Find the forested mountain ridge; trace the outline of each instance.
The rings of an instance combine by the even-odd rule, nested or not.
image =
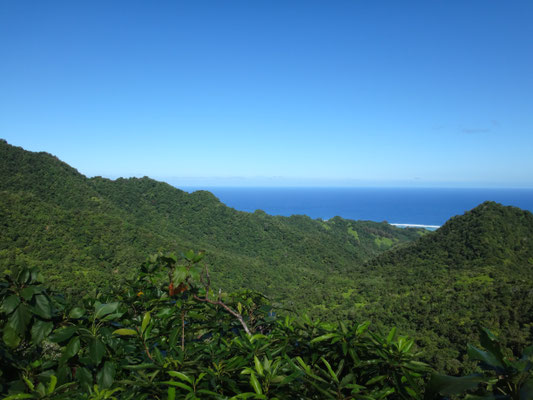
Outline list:
[[[463,268],[467,265],[485,264],[490,262],[509,264],[528,264],[533,265],[533,214],[529,211],[510,206],[506,207],[491,201],[487,201],[461,216],[453,217],[434,233],[426,235],[417,242],[381,255],[372,260],[371,264],[406,263],[413,262],[417,259],[423,259],[436,265],[444,265],[450,268]]]
[[[155,249],[159,246],[172,246],[172,242],[155,232],[149,232],[129,222],[126,214],[104,199],[89,185],[86,178],[77,171],[48,153],[34,153],[9,145],[4,141],[0,141],[0,219],[2,226],[0,233],[0,267],[7,268],[14,265],[40,266],[49,280],[68,292],[84,292],[91,287],[100,287],[108,283],[116,283],[126,274],[129,266],[139,261],[139,248]]]
[[[19,264],[40,266],[47,277],[61,289],[73,292],[86,292],[87,288],[119,283],[148,255],[160,249],[183,251],[189,248],[205,250],[212,269],[214,283],[229,290],[248,288],[258,290],[302,307],[307,307],[321,302],[324,294],[333,290],[346,291],[350,284],[342,274],[394,245],[415,239],[424,234],[422,230],[396,228],[384,223],[345,220],[338,217],[326,222],[302,216],[284,217],[272,216],[260,211],[253,213],[239,212],[224,205],[211,193],[200,191],[189,194],[164,183],[147,178],[136,178],[111,180],[98,177],[89,179],[50,154],[29,152],[1,141],[0,146],[0,195],[2,230],[0,234],[0,269]]]
[[[253,213],[240,212],[226,206],[210,193],[203,191],[188,193],[146,177],[111,180],[99,177],[89,179],[48,153],[31,153],[1,141],[0,149],[0,270],[21,266],[38,266],[53,287],[77,296],[110,286],[121,287],[147,256],[160,250],[177,252],[192,249],[205,251],[214,287],[230,291],[246,288],[262,292],[292,310],[308,310],[313,318],[371,320],[378,329],[388,330],[394,325],[414,337],[430,362],[442,371],[457,372],[462,369],[466,343],[476,341],[479,324],[495,330],[506,344],[519,353],[533,338],[533,231],[533,217],[529,212],[488,202],[452,219],[436,232],[397,228],[384,223],[348,220],[338,217],[324,221],[302,216],[282,217],[269,215],[259,210]]]
[[[521,349],[533,339],[533,213],[514,207],[508,207],[492,202],[485,202],[472,210],[449,220],[443,227],[413,242],[379,255],[367,263],[364,274],[360,273],[355,277],[361,294],[359,301],[365,304],[356,314],[358,318],[368,318],[384,326],[398,326],[404,331],[412,332],[417,338],[420,345],[433,355],[432,363],[444,369],[457,372],[459,365],[454,359],[460,358],[461,350],[468,341],[474,341],[479,325],[488,326],[496,332],[500,333],[504,341],[515,350]],[[442,360],[454,360],[444,364]]]

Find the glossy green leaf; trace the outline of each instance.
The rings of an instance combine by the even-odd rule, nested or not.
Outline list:
[[[19,336],[23,337],[25,334],[27,326],[32,318],[32,314],[26,305],[21,303],[15,310],[11,315],[8,320],[8,324],[16,331]]]
[[[443,375],[433,374],[427,386],[426,391],[428,395],[432,394],[451,395],[460,394],[468,390],[477,388],[479,384],[485,380],[481,375],[473,375],[461,377],[455,377]]]
[[[311,344],[323,341],[328,340],[337,336],[339,336],[335,333],[328,333],[315,338],[310,341]]]
[[[32,381],[30,381],[27,377],[23,376],[22,377],[23,381],[25,382],[27,386],[30,390],[30,391],[34,391],[35,389],[35,387]]]
[[[200,278],[202,272],[202,268],[198,265],[195,265],[190,268],[189,272],[192,280],[197,282],[201,279]]]
[[[170,316],[174,314],[174,309],[172,308],[168,307],[160,310],[157,314],[157,318],[165,318]]]
[[[36,392],[42,397],[46,396],[46,389],[43,383],[41,381],[39,384],[38,382],[36,389],[35,387],[35,392]]]
[[[168,389],[167,394],[167,400],[175,400],[176,394],[176,392],[175,387],[170,386]]]
[[[393,327],[390,331],[388,335],[386,340],[387,342],[387,344],[389,344],[393,341],[395,336],[396,336],[396,332],[397,328],[395,327]]]
[[[265,335],[261,334],[255,334],[250,337],[250,342],[253,343],[258,340],[263,339],[267,339],[269,338]]]
[[[171,253],[169,253],[164,256],[160,256],[160,260],[168,265],[172,265],[177,262],[177,258],[175,254]]]
[[[56,387],[57,381],[57,377],[54,375],[52,375],[51,374],[49,384],[48,382],[47,394],[52,394],[54,391]]]
[[[69,381],[70,383],[71,377],[71,371],[70,367],[66,364],[60,364],[56,371],[56,375],[58,379],[58,383],[62,386],[68,384]]]
[[[43,276],[38,267],[32,267],[30,270],[30,278],[33,283],[38,283],[43,282]]]
[[[90,370],[84,367],[78,367],[76,371],[75,379],[80,385],[82,390],[84,391],[88,391],[92,388],[93,382],[93,378],[92,374]]]
[[[296,379],[300,379],[305,374],[301,371],[296,371],[290,375],[285,377],[280,381],[280,385],[284,385],[289,383]]]
[[[379,398],[383,399],[392,394],[395,393],[396,390],[394,388],[390,387],[387,387],[383,389],[379,392]]]
[[[92,363],[96,365],[97,366],[99,365],[106,351],[105,346],[99,339],[95,338],[94,338],[90,340],[90,341],[88,349],[89,353],[89,358],[91,359]]]
[[[195,381],[195,385],[198,385],[200,382],[207,374],[206,372],[203,372],[199,374]]]
[[[257,395],[262,395],[262,389],[261,385],[257,379],[254,373],[252,372],[250,375],[250,383]]]
[[[489,351],[483,351],[469,344],[468,343],[467,349],[467,353],[470,359],[480,361],[487,365],[489,367],[493,369],[504,369],[505,367],[502,362],[499,358],[499,356]]]
[[[64,362],[68,361],[68,360],[76,355],[79,351],[81,347],[80,340],[78,336],[75,336],[70,340],[62,354],[61,361]]]
[[[257,356],[254,355],[254,361],[256,372],[257,372],[259,376],[263,376],[263,367],[261,363],[257,357]]]
[[[16,348],[19,344],[21,340],[21,339],[17,334],[15,330],[9,325],[6,325],[3,332],[3,340],[6,345],[11,348]]]
[[[18,283],[23,284],[28,283],[28,279],[29,281],[31,274],[29,269],[25,268],[21,270],[20,271],[16,279]]]
[[[141,334],[145,334],[144,333],[147,327],[151,320],[151,317],[150,312],[146,312],[144,315],[142,322],[141,329]]]
[[[52,333],[49,338],[51,342],[61,343],[71,338],[74,333],[76,332],[77,328],[78,327],[72,326],[71,327],[61,328],[57,330]]]
[[[171,376],[187,382],[191,384],[191,385],[193,384],[193,380],[185,374],[181,372],[177,371],[170,371],[166,372]]]
[[[73,319],[78,319],[82,317],[85,313],[85,309],[84,309],[80,307],[75,307],[73,308],[72,308],[69,314],[69,317]]]
[[[15,310],[20,303],[20,298],[15,295],[11,295],[8,297],[2,302],[1,311],[6,314],[9,314]]]
[[[310,368],[299,355],[295,359],[298,363],[304,370],[304,371],[309,372],[310,370]]]
[[[169,339],[169,343],[170,347],[174,347],[178,341],[180,337],[181,333],[181,329],[179,328],[175,328],[171,333]]]
[[[204,258],[205,254],[206,253],[200,252],[196,254],[193,258],[193,262],[197,263],[198,262],[202,260]]]
[[[113,313],[118,309],[119,303],[117,302],[112,302],[114,303],[100,304],[96,306],[95,307],[95,318],[99,318],[98,319],[102,318],[107,315]]]
[[[411,388],[407,386],[406,385],[403,389],[414,399],[418,398],[419,397],[414,389]]]
[[[356,334],[359,335],[363,334],[368,328],[370,325],[370,321],[366,321],[363,323],[358,325],[356,329]]]
[[[192,261],[194,258],[195,254],[193,250],[191,249],[186,252],[185,252],[184,256],[187,260]]]
[[[381,375],[374,377],[369,380],[365,383],[365,387],[366,386],[372,385],[378,382],[380,382],[386,379],[388,377],[385,375]]]
[[[35,319],[31,329],[32,340],[34,344],[39,344],[49,335],[53,328],[53,323],[50,321],[45,321],[38,319]]]
[[[46,390],[45,385],[41,382],[39,382],[35,388],[34,391],[39,394],[40,397],[42,397],[46,396]]]
[[[186,281],[186,280],[189,276],[190,275],[187,267],[185,266],[177,266],[174,271],[172,278],[173,278],[174,285],[178,285],[181,283]]]
[[[136,331],[132,329],[121,328],[114,331],[113,330],[113,334],[115,334],[123,336],[133,336],[137,335],[137,331]]]
[[[39,293],[40,293],[40,290],[37,289],[33,286],[28,286],[21,290],[20,294],[26,301],[30,301],[34,294]]]
[[[480,342],[483,348],[491,353],[498,361],[502,365],[504,364],[502,350],[501,352],[501,347],[497,338],[491,331],[485,328],[482,328],[480,334]]]
[[[337,376],[333,370],[329,362],[323,357],[321,357],[322,362],[324,363],[327,368],[330,375],[333,380],[337,383],[339,383],[339,380]]]
[[[119,319],[121,316],[122,318],[123,313],[119,312],[115,312],[117,313],[111,313],[105,316],[100,320],[105,321],[111,321]]]
[[[33,312],[42,318],[46,319],[50,319],[51,317],[51,305],[49,300],[46,296],[42,294],[37,294],[39,295],[34,296],[33,303]]]
[[[115,365],[110,361],[106,361],[103,366],[97,374],[97,382],[100,387],[105,388],[109,388],[113,384],[115,373]]]
[[[414,370],[420,371],[422,370],[426,370],[431,367],[427,364],[423,362],[417,361],[409,361],[406,366]]]

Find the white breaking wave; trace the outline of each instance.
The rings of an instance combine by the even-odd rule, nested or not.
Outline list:
[[[438,225],[431,225],[415,224],[397,223],[392,223],[389,225],[393,225],[399,227],[415,227],[428,228],[432,228],[437,229],[441,227]]]

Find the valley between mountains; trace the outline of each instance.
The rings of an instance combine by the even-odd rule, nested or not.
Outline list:
[[[533,339],[533,213],[487,201],[465,214],[453,218],[435,232],[414,228],[401,229],[385,223],[349,220],[338,217],[325,221],[298,215],[286,217],[268,215],[260,210],[253,213],[240,212],[224,205],[211,193],[204,191],[188,193],[148,177],[111,180],[99,177],[88,178],[50,154],[30,152],[1,141],[0,148],[0,270],[8,271],[15,267],[39,267],[47,285],[73,299],[87,298],[109,290],[120,290],[136,273],[147,256],[160,252],[185,252],[190,249],[204,252],[213,288],[229,292],[246,289],[263,293],[281,314],[296,315],[308,314],[312,319],[328,321],[371,321],[375,330],[386,332],[393,326],[415,338],[417,346],[425,351],[424,359],[441,372],[458,373],[472,368],[465,354],[466,343],[478,341],[479,325],[498,333],[504,344],[519,353]]]

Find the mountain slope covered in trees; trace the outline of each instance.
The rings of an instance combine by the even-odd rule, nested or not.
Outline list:
[[[207,251],[207,262],[213,265],[212,274],[214,284],[230,290],[245,288],[257,290],[298,308],[309,307],[321,303],[324,294],[332,291],[345,292],[351,285],[345,278],[347,271],[394,245],[415,239],[424,234],[422,230],[396,228],[384,223],[346,220],[339,218],[326,222],[299,216],[286,217],[272,216],[260,211],[253,213],[240,212],[226,206],[209,192],[200,191],[189,194],[164,183],[147,178],[138,178],[110,180],[98,177],[89,179],[50,154],[29,152],[1,141],[0,146],[0,217],[3,225],[0,234],[0,269],[13,265],[40,266],[47,278],[60,289],[73,293],[85,293],[91,288],[119,284],[148,255],[160,249],[167,251],[184,251],[190,248]]]
[[[211,275],[213,288],[229,291],[250,289],[262,292],[289,311],[307,311],[313,319],[372,321],[375,327],[386,332],[394,326],[413,336],[429,362],[440,370],[456,373],[470,368],[466,360],[466,344],[477,340],[480,325],[495,331],[514,352],[520,353],[533,337],[533,213],[487,201],[461,216],[454,217],[436,232],[396,228],[385,223],[347,220],[337,217],[327,221],[313,220],[305,216],[282,217],[269,215],[259,210],[254,213],[240,212],[225,206],[209,192],[201,191],[190,194],[149,178],[109,180],[99,177],[89,179],[48,153],[34,153],[0,142],[0,269],[6,270],[18,266],[38,266],[52,286],[78,298],[110,287],[121,288],[147,256],[160,250],[178,252],[192,249],[204,251]]]
[[[491,327],[513,350],[521,349],[533,339],[533,213],[513,207],[505,207],[493,202],[485,202],[467,213],[450,219],[444,226],[412,243],[382,254],[367,263],[364,268],[365,274],[360,271],[353,279],[358,281],[359,302],[363,304],[354,315],[358,318],[368,318],[383,326],[397,326],[404,331],[413,333],[418,338],[418,344],[435,356],[431,363],[455,372],[460,365],[456,360],[444,366],[442,362],[466,355],[460,353],[468,341],[475,341],[479,325]]]

